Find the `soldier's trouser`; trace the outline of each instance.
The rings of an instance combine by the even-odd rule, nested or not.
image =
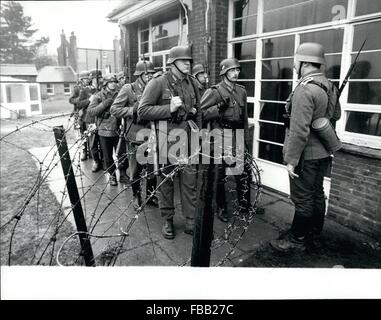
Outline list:
[[[129,166],[128,155],[126,154],[127,150],[127,146],[126,145],[127,143],[125,139],[123,138],[121,139],[123,139],[120,145],[117,156],[118,162],[118,169],[121,170],[126,170]]]
[[[98,133],[92,133],[89,138],[90,149],[91,155],[94,161],[99,162],[101,162],[102,157],[100,147],[99,137]]]
[[[182,209],[183,214],[186,218],[190,219],[194,219],[197,200],[196,194],[197,184],[197,169],[195,165],[188,165],[182,170],[178,173],[180,189],[180,193]],[[169,219],[173,218],[175,213],[174,200],[174,182],[170,177],[158,188],[158,193],[159,207],[163,218]],[[157,179],[157,184],[159,185],[166,178],[161,174]],[[170,168],[166,168],[164,173],[167,174],[175,168],[172,165]]]
[[[128,151],[129,168],[130,172],[130,176],[133,181],[131,185],[133,196],[137,196],[141,191],[141,185],[142,183],[141,174],[144,168],[144,166],[137,162],[136,157],[136,152],[139,144],[129,143],[127,147]],[[146,196],[149,196],[156,188],[156,176],[152,174],[149,174],[153,171],[153,167],[148,171],[148,175],[146,183]]]
[[[216,185],[217,183],[216,202],[217,208],[225,209],[225,214],[226,212],[228,218],[232,217],[234,212],[236,212],[239,210],[244,210],[249,208],[250,202],[250,190],[249,186],[250,180],[249,168],[245,165],[245,169],[242,174],[236,175],[226,175],[226,164],[216,165]]]
[[[81,120],[79,120],[79,125],[80,133],[82,134],[87,130],[87,126],[86,122],[85,122]],[[87,138],[86,138],[83,144],[84,153],[85,152],[87,152],[88,140]]]
[[[104,163],[104,165],[107,171],[110,175],[115,175],[116,166],[113,157],[113,153],[114,149],[116,149],[118,141],[119,136],[113,137],[107,137],[99,136],[101,146],[103,155]]]
[[[331,157],[314,160],[305,160],[301,172],[297,166],[296,171],[299,175],[299,178],[290,179],[290,191],[291,199],[295,206],[295,212],[291,228],[291,233],[297,237],[305,236],[311,233],[319,234],[323,228],[326,205],[325,204],[325,199],[323,185],[324,176],[331,160]]]

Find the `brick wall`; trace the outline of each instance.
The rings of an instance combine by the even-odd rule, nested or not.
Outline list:
[[[189,15],[189,21],[188,38],[192,47],[192,55],[194,64],[205,64],[206,59],[205,52],[205,12],[206,8],[205,1],[198,1],[194,0],[192,3],[192,10]]]
[[[370,153],[364,148],[352,146],[349,145],[336,154],[333,163],[329,203],[328,216],[345,225],[351,228],[378,238],[381,238],[381,161],[380,150],[374,150]]]

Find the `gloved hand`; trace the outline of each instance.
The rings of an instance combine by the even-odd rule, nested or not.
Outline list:
[[[170,112],[173,113],[177,111],[182,105],[182,101],[180,97],[178,96],[176,96],[172,98],[170,104]]]
[[[187,116],[187,120],[194,120],[196,116],[197,113],[197,109],[193,107],[192,107],[190,111],[189,111]]]
[[[111,106],[113,102],[113,99],[109,98],[108,98],[104,101],[103,100],[103,104],[105,107],[106,108],[112,107]]]

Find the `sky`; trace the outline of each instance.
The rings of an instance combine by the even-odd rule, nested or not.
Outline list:
[[[64,29],[67,41],[73,31],[77,38],[77,46],[81,48],[113,49],[113,39],[120,38],[120,32],[117,23],[111,23],[107,21],[106,15],[110,13],[121,1],[119,0],[98,0],[96,1],[17,1],[24,7],[24,15],[32,18],[33,27],[40,30],[34,34],[36,40],[42,36],[48,36],[50,41],[47,47],[48,54],[57,55],[57,49],[60,45],[60,35]]]

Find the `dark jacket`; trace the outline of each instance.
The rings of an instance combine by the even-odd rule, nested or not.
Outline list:
[[[233,87],[229,87],[223,80],[220,83],[207,89],[201,100],[201,111],[204,123],[211,123],[211,129],[218,128],[223,128],[244,129],[244,136],[246,143],[249,139],[248,121],[247,102],[247,96],[245,88],[242,86],[237,84]]]
[[[110,108],[117,94],[117,91],[111,92],[103,88],[101,91],[95,94],[91,97],[89,106],[87,112],[90,117],[96,117],[96,123],[98,130],[99,136],[108,137],[113,137],[118,136],[118,119],[111,115]]]
[[[192,119],[201,129],[201,116],[199,112],[199,106],[200,96],[196,81],[194,78],[188,76],[183,79],[178,79],[170,70],[161,75],[157,74],[147,85],[144,91],[138,107],[138,120],[151,120],[155,121],[160,120],[167,120],[168,133],[172,128],[181,128],[189,132],[190,129],[186,120],[190,118],[190,112],[193,106],[197,111],[196,115]],[[170,102],[173,96],[179,96],[183,102],[183,106],[176,112],[171,115],[170,108]]]
[[[138,105],[144,90],[145,85],[139,77],[134,83],[130,84],[126,84],[122,87],[112,105],[110,111],[113,116],[117,118],[126,118],[126,130],[125,137],[128,142],[140,143],[144,141],[137,141],[136,136],[138,131],[144,128],[148,127],[148,121],[137,121],[137,115]]]
[[[325,117],[334,121],[338,120],[341,115],[340,103],[332,104],[327,111],[328,103],[328,95],[322,88],[315,84],[310,83],[311,80],[321,83],[330,89],[332,85],[323,74],[314,72],[308,74],[300,80],[298,85],[295,89],[291,100],[292,106],[290,118],[290,128],[286,129],[286,133],[283,151],[284,161],[290,165],[297,166],[303,153],[304,160],[322,159],[330,156],[330,154],[325,148],[315,133],[311,129],[312,122],[318,118]],[[331,95],[331,99],[338,100],[334,91]]]

